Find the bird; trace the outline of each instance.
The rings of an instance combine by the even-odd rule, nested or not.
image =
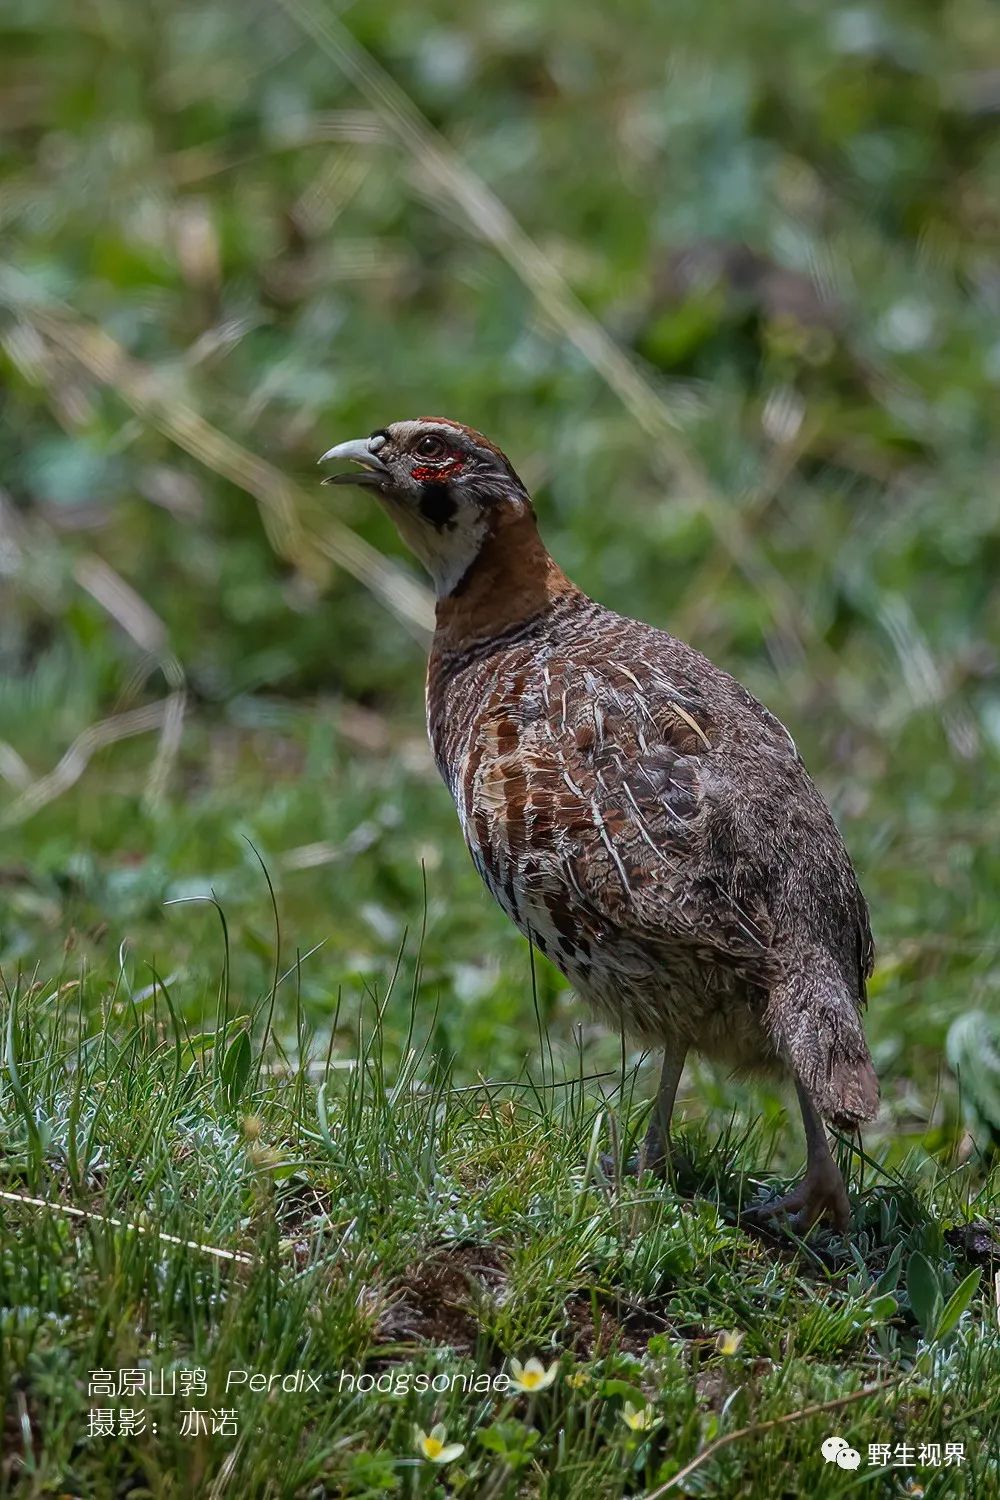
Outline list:
[[[664,1057],[639,1164],[663,1176],[676,1164],[670,1119],[687,1054],[704,1056],[735,1074],[791,1078],[802,1114],[808,1160],[801,1181],[757,1211],[804,1234],[822,1219],[843,1235],[849,1230],[851,1205],[823,1123],[852,1133],[878,1113],[879,1085],[861,1021],[875,955],[868,908],[835,820],[783,723],[731,675],[669,632],[607,609],[575,585],[547,551],[529,492],[505,454],[481,433],[453,419],[426,417],[399,421],[328,449],[319,462],[351,463],[322,482],[371,490],[433,581],[436,619],[426,677],[427,727],[434,759],[454,802],[472,861],[497,903],[607,1026]]]

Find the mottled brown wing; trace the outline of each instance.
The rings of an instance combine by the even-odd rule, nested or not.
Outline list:
[[[525,712],[525,700],[494,703],[480,727],[480,742],[501,752],[483,757],[476,795],[480,847],[498,849],[497,831],[505,853],[537,887],[553,891],[550,909],[558,927],[557,890],[568,891],[579,915],[589,913],[599,936],[602,925],[649,943],[688,943],[763,979],[769,960],[772,926],[766,903],[766,876],[742,846],[737,831],[712,796],[713,725],[704,705],[662,683],[642,682],[630,668],[579,669],[575,664],[551,659],[546,666],[545,705],[539,713]]]

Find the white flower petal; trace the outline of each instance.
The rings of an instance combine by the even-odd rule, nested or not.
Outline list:
[[[461,1443],[453,1443],[445,1446],[434,1461],[438,1463],[448,1463],[459,1457],[465,1450],[465,1445]]]

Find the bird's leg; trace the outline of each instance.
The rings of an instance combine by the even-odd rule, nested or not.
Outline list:
[[[638,1153],[630,1157],[623,1165],[624,1175],[637,1176],[648,1170],[666,1178],[671,1161],[670,1122],[678,1086],[683,1069],[687,1048],[674,1045],[666,1045],[657,1096],[644,1142]],[[610,1178],[616,1178],[619,1169],[615,1157],[603,1155],[600,1162],[602,1170]]]
[[[673,1109],[686,1055],[686,1047],[674,1044],[665,1046],[664,1056],[656,1099],[644,1142],[637,1159],[637,1170],[640,1175],[646,1169],[661,1177],[666,1175],[671,1155],[670,1126]]]
[[[822,1216],[829,1216],[838,1232],[846,1233],[850,1220],[850,1208],[844,1181],[831,1152],[822,1121],[809,1095],[800,1081],[796,1077],[796,1088],[805,1130],[807,1150],[807,1166],[803,1178],[787,1195],[754,1211],[755,1216],[765,1218],[787,1214],[791,1226],[796,1232],[805,1233]]]

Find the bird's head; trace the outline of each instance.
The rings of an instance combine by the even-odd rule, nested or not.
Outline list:
[[[455,421],[435,417],[395,422],[365,438],[339,443],[324,454],[320,462],[346,460],[361,467],[327,477],[325,484],[352,484],[372,490],[394,521],[405,543],[429,570],[439,598],[450,595],[472,567],[488,539],[511,520],[524,519],[534,525],[531,502],[523,485],[506,456],[483,435]]]

